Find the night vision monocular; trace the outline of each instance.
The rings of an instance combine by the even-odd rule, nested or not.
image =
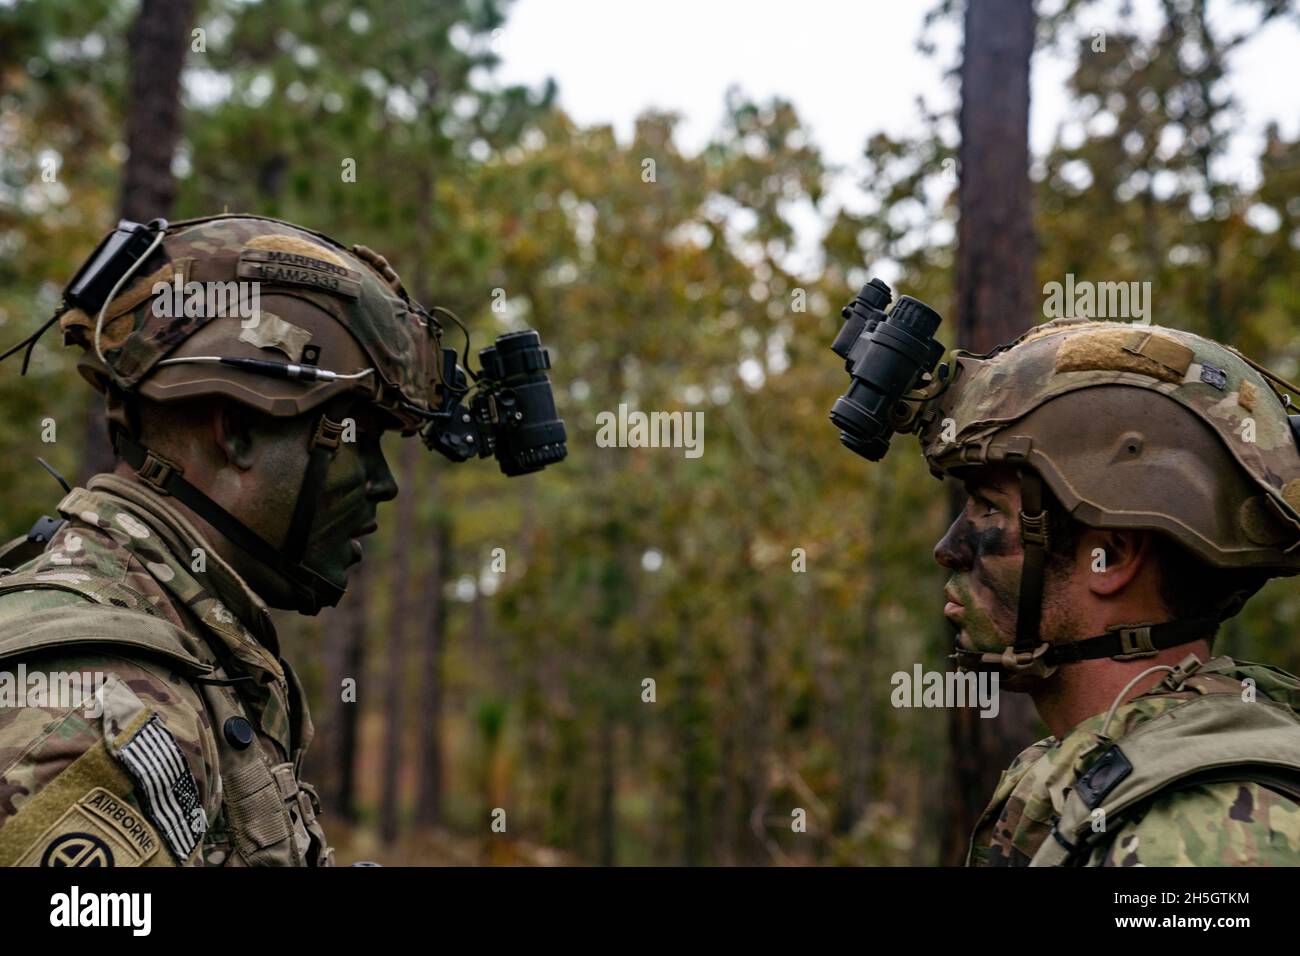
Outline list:
[[[893,294],[888,285],[873,277],[841,311],[844,323],[830,348],[842,358],[851,380],[848,390],[835,403],[829,417],[840,433],[840,441],[849,449],[870,461],[879,461],[887,453],[893,433],[920,431],[930,419],[925,413],[929,401],[947,385],[948,364],[936,367],[946,348],[933,337],[942,320],[936,311],[913,297],[904,296],[886,313]]]

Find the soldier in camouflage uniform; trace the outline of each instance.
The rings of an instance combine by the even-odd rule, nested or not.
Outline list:
[[[82,674],[94,695],[86,701],[38,694],[0,710],[0,866],[332,865],[315,791],[298,776],[313,731],[301,685],[280,653],[268,605],[312,614],[337,602],[346,585],[346,569],[361,558],[359,538],[375,529],[375,507],[398,493],[378,441],[387,428],[412,436],[424,423],[441,376],[440,326],[408,297],[387,261],[364,247],[345,248],[325,236],[280,221],[248,216],[221,216],[173,224],[158,234],[135,275],[124,274],[96,315],[64,304],[60,318],[65,340],[85,350],[79,370],[106,398],[110,429],[121,459],[114,473],[96,476],[59,502],[60,525],[42,552],[19,564],[24,546],[9,548],[0,587],[0,673],[66,680]],[[261,312],[183,310],[168,317],[155,307],[156,283],[225,283],[258,282]]]
[[[972,837],[969,865],[1298,865],[1300,857],[1300,679],[1274,668],[1211,655],[1216,632],[1270,577],[1300,572],[1300,418],[1288,415],[1290,385],[1231,348],[1176,329],[1062,318],[1045,324],[982,357],[958,349],[953,373],[915,426],[932,473],[962,480],[971,496],[934,556],[950,573],[945,614],[957,630],[959,668],[998,672],[1003,688],[1029,693],[1052,735],[1023,751],[1003,776]]]

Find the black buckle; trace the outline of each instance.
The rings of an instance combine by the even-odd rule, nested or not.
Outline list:
[[[183,474],[183,468],[176,464],[152,451],[147,451],[144,462],[135,470],[139,477],[163,494],[168,494],[165,486],[172,476]]]

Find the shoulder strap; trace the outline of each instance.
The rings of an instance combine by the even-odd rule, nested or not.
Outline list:
[[[0,660],[50,649],[106,650],[113,647],[144,651],[167,658],[182,673],[192,677],[210,674],[214,667],[192,650],[193,637],[163,618],[138,592],[104,579],[75,580],[73,576],[36,578],[31,571],[0,577],[0,595],[25,590],[57,590],[69,592],[99,606],[90,611],[82,601],[26,613],[20,619],[0,629]]]
[[[106,578],[92,577],[79,568],[70,568],[65,571],[54,569],[21,571],[0,576],[0,597],[16,592],[32,590],[53,590],[69,592],[97,604],[107,604],[157,617],[158,613],[154,606],[137,591]],[[0,619],[5,608],[0,603]]]
[[[1063,812],[1031,862],[1031,866],[1063,866],[1082,860],[1105,835],[1092,832],[1093,810],[1102,809],[1108,829],[1156,796],[1202,783],[1236,781],[1259,783],[1300,802],[1300,724],[1289,706],[1268,700],[1243,701],[1236,694],[1210,694],[1190,700],[1143,724],[1104,751],[1069,793]]]

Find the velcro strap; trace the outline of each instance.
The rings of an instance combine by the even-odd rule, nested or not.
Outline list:
[[[170,261],[150,275],[136,279],[129,292],[117,296],[105,311],[105,322],[106,326],[115,318],[134,309],[154,294],[153,290],[158,283],[164,282],[170,285],[176,281],[175,276],[179,274],[181,285],[190,280],[190,269],[193,261],[187,257]]]
[[[65,769],[22,803],[17,813],[7,818],[0,830],[0,867],[12,867],[63,814],[67,808],[96,787],[106,787],[115,795],[125,797],[133,792],[133,781],[124,769],[111,755],[103,743],[97,743],[84,752]]]
[[[287,803],[295,801],[299,789],[295,775],[292,763],[286,762],[271,767],[271,774],[283,801]]]
[[[277,846],[291,837],[278,783],[260,758],[249,760],[243,767],[228,773],[223,772],[223,799],[230,817],[231,827],[237,845],[246,858],[259,850]]]
[[[239,257],[236,253],[226,255],[212,256],[194,260],[190,263],[187,277],[189,281],[204,282],[227,281],[233,281],[237,279],[236,273]]]
[[[1123,347],[1124,351],[1147,358],[1181,376],[1185,375],[1194,357],[1194,350],[1170,338],[1150,332],[1136,334],[1133,341]]]

